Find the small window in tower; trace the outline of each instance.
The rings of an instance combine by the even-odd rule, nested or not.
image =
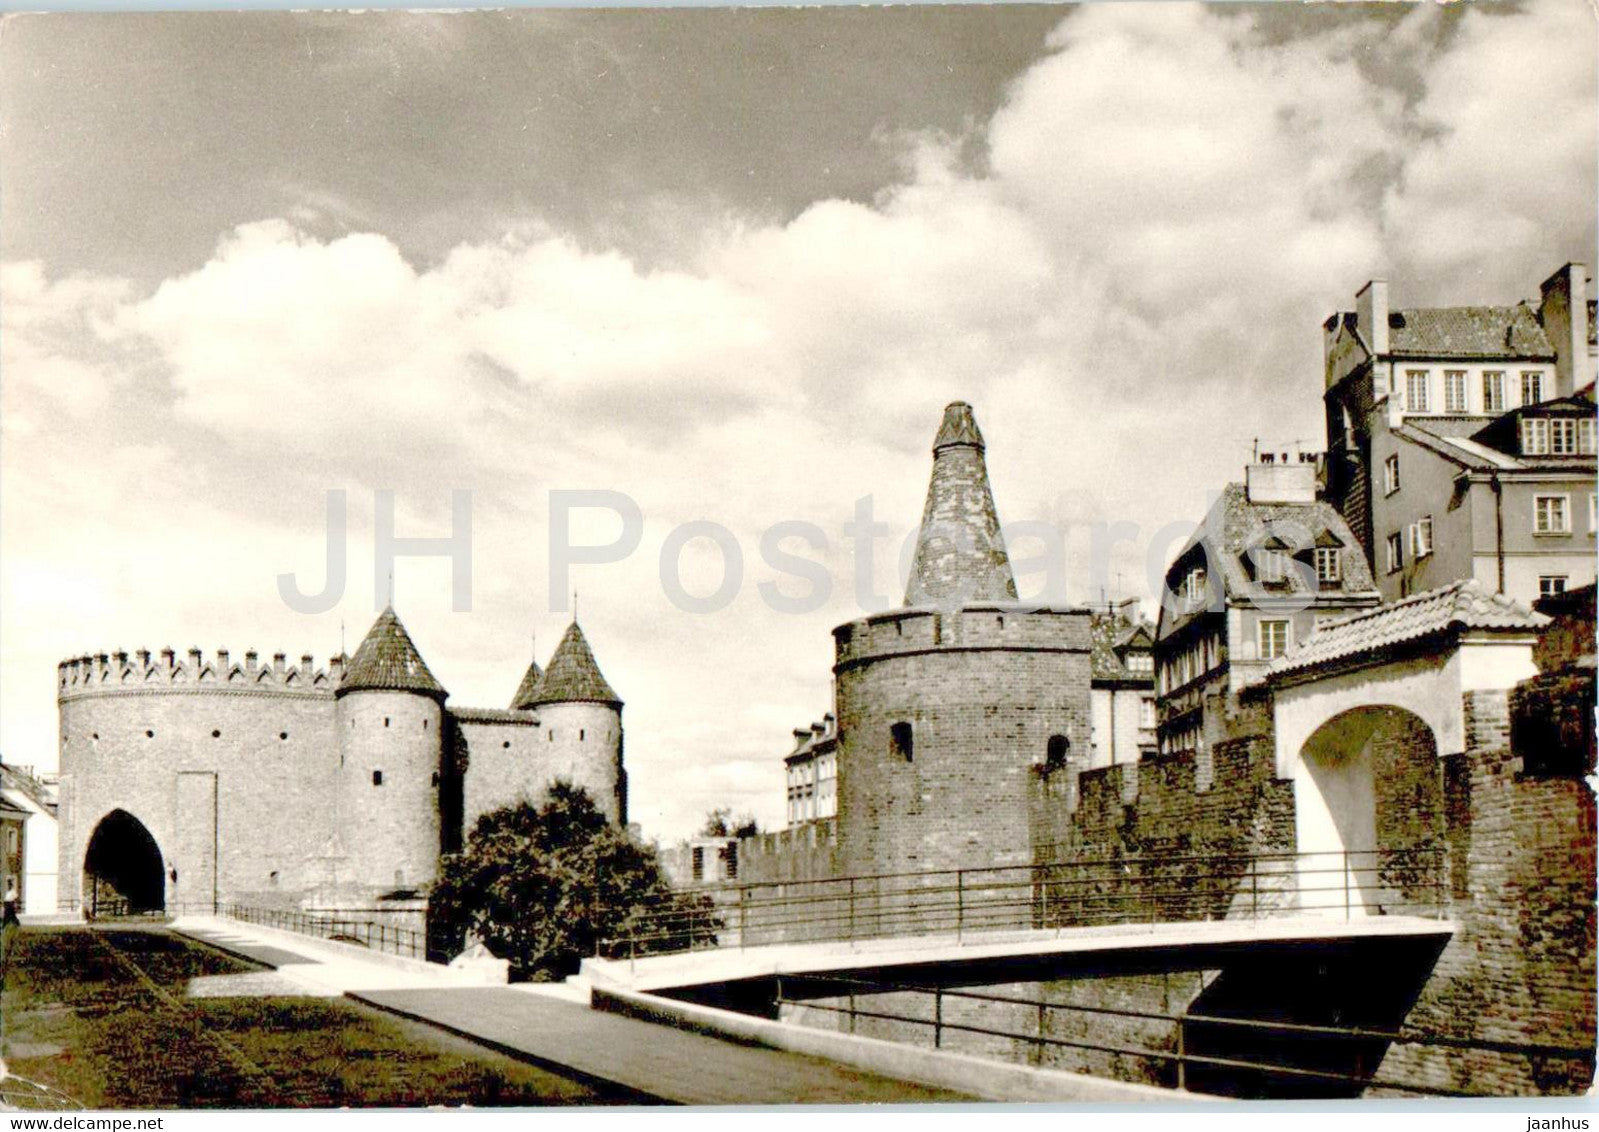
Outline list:
[[[385,727],[390,727],[390,717],[384,717],[384,723]]]
[[[1070,743],[1066,736],[1057,734],[1049,737],[1046,748],[1045,770],[1051,772],[1065,768],[1069,762],[1070,752]]]
[[[279,735],[280,741],[286,741],[289,737],[289,733],[286,731],[282,731]]]
[[[431,776],[431,786],[437,787],[440,782],[440,777],[438,772],[434,771]]]
[[[220,738],[221,733],[219,729],[213,729],[210,736],[214,739]]]
[[[279,877],[278,871],[274,870],[269,873],[269,882],[271,886],[275,887],[278,885]]]
[[[908,722],[897,722],[890,726],[890,747],[892,753],[908,762],[913,760],[914,752],[914,741],[912,724]]]
[[[553,742],[554,736],[553,729],[549,729],[547,735],[547,741]]]
[[[422,721],[422,728],[424,731],[427,730],[428,725],[428,721],[424,718]]]
[[[375,786],[381,786],[383,782],[383,773],[380,769],[372,771],[372,784]]]
[[[91,737],[93,741],[98,741],[99,737],[97,732],[93,732]]]
[[[146,730],[145,734],[147,738],[153,738],[155,734],[153,730]]]
[[[1003,615],[999,615],[997,618],[997,627],[1002,630],[1005,624]]]
[[[511,745],[510,741],[506,739],[502,744],[503,749],[510,749]]]
[[[580,729],[580,742],[585,741],[586,737],[586,729]]]

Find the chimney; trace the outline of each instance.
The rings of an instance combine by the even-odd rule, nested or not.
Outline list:
[[[1588,352],[1587,276],[1585,264],[1567,263],[1542,283],[1538,319],[1556,353],[1555,397],[1567,397],[1595,380],[1593,361]]]
[[[1383,355],[1389,353],[1389,305],[1388,284],[1386,280],[1372,279],[1356,295],[1357,328],[1361,336],[1374,354]]]
[[[1316,468],[1313,463],[1254,463],[1246,466],[1246,494],[1249,502],[1259,504],[1273,504],[1315,503],[1316,497]]]
[[[905,600],[905,606],[931,605],[950,607],[971,603],[1016,601],[1017,592],[1000,529],[986,471],[985,446],[970,406],[962,401],[948,405],[933,447],[934,463]]]

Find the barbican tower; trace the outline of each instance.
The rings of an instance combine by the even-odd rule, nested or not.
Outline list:
[[[340,885],[371,893],[425,889],[435,879],[441,846],[440,780],[445,691],[430,671],[392,607],[386,607],[352,657],[336,693],[336,726],[339,736],[339,830],[346,860],[338,878]]]
[[[838,720],[838,831],[842,871],[857,875],[1032,862],[1031,818],[1037,794],[1063,788],[1085,763],[1090,737],[1090,614],[1085,610],[1020,604],[988,480],[984,441],[969,404],[949,404],[933,444],[933,469],[903,608],[854,620],[835,628],[835,698]]]

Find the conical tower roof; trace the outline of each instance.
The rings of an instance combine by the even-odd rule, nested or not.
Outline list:
[[[535,660],[531,661],[514,695],[510,706],[512,710],[527,710],[534,705],[538,685],[543,675],[543,671]]]
[[[391,605],[383,610],[348,663],[337,695],[359,690],[391,690],[417,692],[443,700],[448,694],[431,673],[393,609]]]
[[[563,702],[595,702],[621,706],[622,702],[600,672],[589,645],[575,619],[569,626],[553,655],[527,706],[532,707]]]
[[[970,406],[962,401],[948,405],[933,447],[934,465],[904,604],[908,605],[957,605],[975,602],[1016,601],[1017,594],[988,480],[982,438]]]

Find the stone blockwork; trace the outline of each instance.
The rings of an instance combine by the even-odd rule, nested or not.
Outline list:
[[[307,655],[294,665],[281,653],[264,665],[252,651],[236,662],[228,653],[121,652],[76,658],[59,665],[60,761],[59,898],[62,911],[76,911],[84,897],[89,846],[103,819],[121,810],[153,838],[156,888],[169,911],[210,911],[220,902],[272,907],[355,906],[398,892],[424,891],[436,875],[440,853],[460,847],[465,826],[491,808],[541,799],[556,777],[584,786],[612,821],[626,822],[620,703],[606,686],[606,703],[550,701],[537,710],[450,709],[392,612],[385,611],[364,646],[381,630],[389,648],[367,650],[389,664],[356,688],[341,656],[320,670]]]
[[[1090,745],[1090,615],[1084,610],[1028,610],[994,604],[947,612],[907,609],[846,624],[835,630],[840,862],[846,871],[857,874],[902,872],[985,864],[1027,864],[1032,856],[1027,818],[1038,767],[1087,759]]]

